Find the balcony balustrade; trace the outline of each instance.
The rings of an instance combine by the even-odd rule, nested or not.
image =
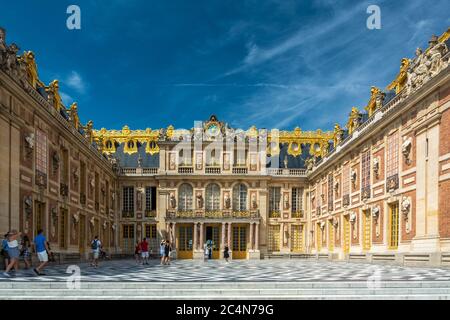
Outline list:
[[[177,218],[182,219],[194,219],[198,218],[211,219],[233,218],[240,219],[256,219],[260,217],[259,210],[232,211],[228,210],[216,210],[212,211],[200,210],[190,210],[186,211],[176,210],[168,210],[166,214],[166,218],[171,219]]]
[[[304,218],[304,210],[299,210],[295,211],[292,211],[291,214],[291,218]]]

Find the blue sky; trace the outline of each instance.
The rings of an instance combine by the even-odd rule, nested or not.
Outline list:
[[[7,29],[7,42],[16,42],[22,50],[32,50],[36,53],[40,77],[46,84],[57,77],[67,106],[74,100],[78,102],[82,122],[92,119],[96,128],[119,129],[126,123],[131,128],[160,128],[172,124],[177,128],[192,128],[194,120],[205,120],[212,114],[236,127],[245,129],[249,127],[291,129],[298,126],[304,130],[331,129],[334,122],[344,123],[352,106],[364,107],[370,95],[370,85],[384,88],[397,74],[402,57],[412,57],[416,47],[425,47],[432,33],[440,34],[450,26],[450,0],[347,1],[339,0],[253,0],[139,1],[135,0],[83,1],[2,1],[0,10],[0,25]],[[66,25],[66,7],[75,3],[81,7],[81,30],[67,30]],[[381,7],[381,30],[366,29],[367,8],[371,3]]]

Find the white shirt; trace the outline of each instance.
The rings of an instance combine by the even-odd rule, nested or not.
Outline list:
[[[14,241],[8,242],[8,246],[9,248],[13,248],[18,247],[18,241],[16,240],[12,240]]]

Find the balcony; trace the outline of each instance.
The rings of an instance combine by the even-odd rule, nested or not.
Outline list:
[[[144,214],[145,218],[156,218],[156,210],[146,210]]]
[[[304,210],[299,210],[295,211],[292,211],[291,214],[291,218],[304,218]]]
[[[219,167],[206,167],[205,170],[205,174],[221,174],[221,168]]]
[[[166,216],[167,218],[172,219],[176,218],[179,219],[199,219],[197,218],[206,219],[228,219],[232,218],[239,219],[255,219],[260,217],[259,210],[252,210],[248,211],[248,210],[241,211],[235,210],[236,211],[222,210],[207,211],[203,210],[195,210],[182,211],[168,210]]]
[[[291,176],[296,177],[306,177],[307,173],[307,169],[295,169],[277,168],[268,168],[267,170],[267,174],[273,176],[280,176],[287,177]]]
[[[122,218],[134,218],[134,211],[122,211]]]
[[[178,168],[178,173],[181,174],[193,174],[194,170],[192,166],[181,166],[179,167]]]
[[[153,176],[158,174],[158,168],[156,167],[153,167],[149,168],[120,168],[119,174],[123,176]]]
[[[269,218],[280,218],[281,216],[281,214],[279,210],[273,210],[269,212]]]
[[[241,174],[246,174],[248,173],[248,169],[247,167],[239,166],[234,166],[232,169],[232,173],[234,174],[238,174],[243,175]]]

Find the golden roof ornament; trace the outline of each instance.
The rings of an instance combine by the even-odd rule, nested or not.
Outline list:
[[[348,121],[346,126],[348,129],[349,134],[352,134],[357,127],[359,127],[361,120],[361,114],[358,109],[357,107],[353,107],[350,112]]]
[[[377,109],[381,108],[385,95],[380,89],[372,85],[371,90],[371,96],[367,106],[365,108],[369,115],[369,118]]]
[[[49,101],[54,107],[58,112],[64,107],[62,103],[62,101],[61,97],[59,93],[59,81],[57,80],[53,80],[46,89],[46,92],[49,93]]]
[[[75,128],[78,130],[79,126],[79,118],[78,114],[77,103],[75,102],[73,102],[69,109],[69,113],[70,119],[72,122]]]
[[[405,86],[407,82],[407,74],[411,61],[407,58],[403,58],[401,61],[400,70],[397,76],[396,77],[387,87],[388,90],[394,90],[397,95]],[[421,51],[419,47],[416,51],[416,56],[419,49]]]

